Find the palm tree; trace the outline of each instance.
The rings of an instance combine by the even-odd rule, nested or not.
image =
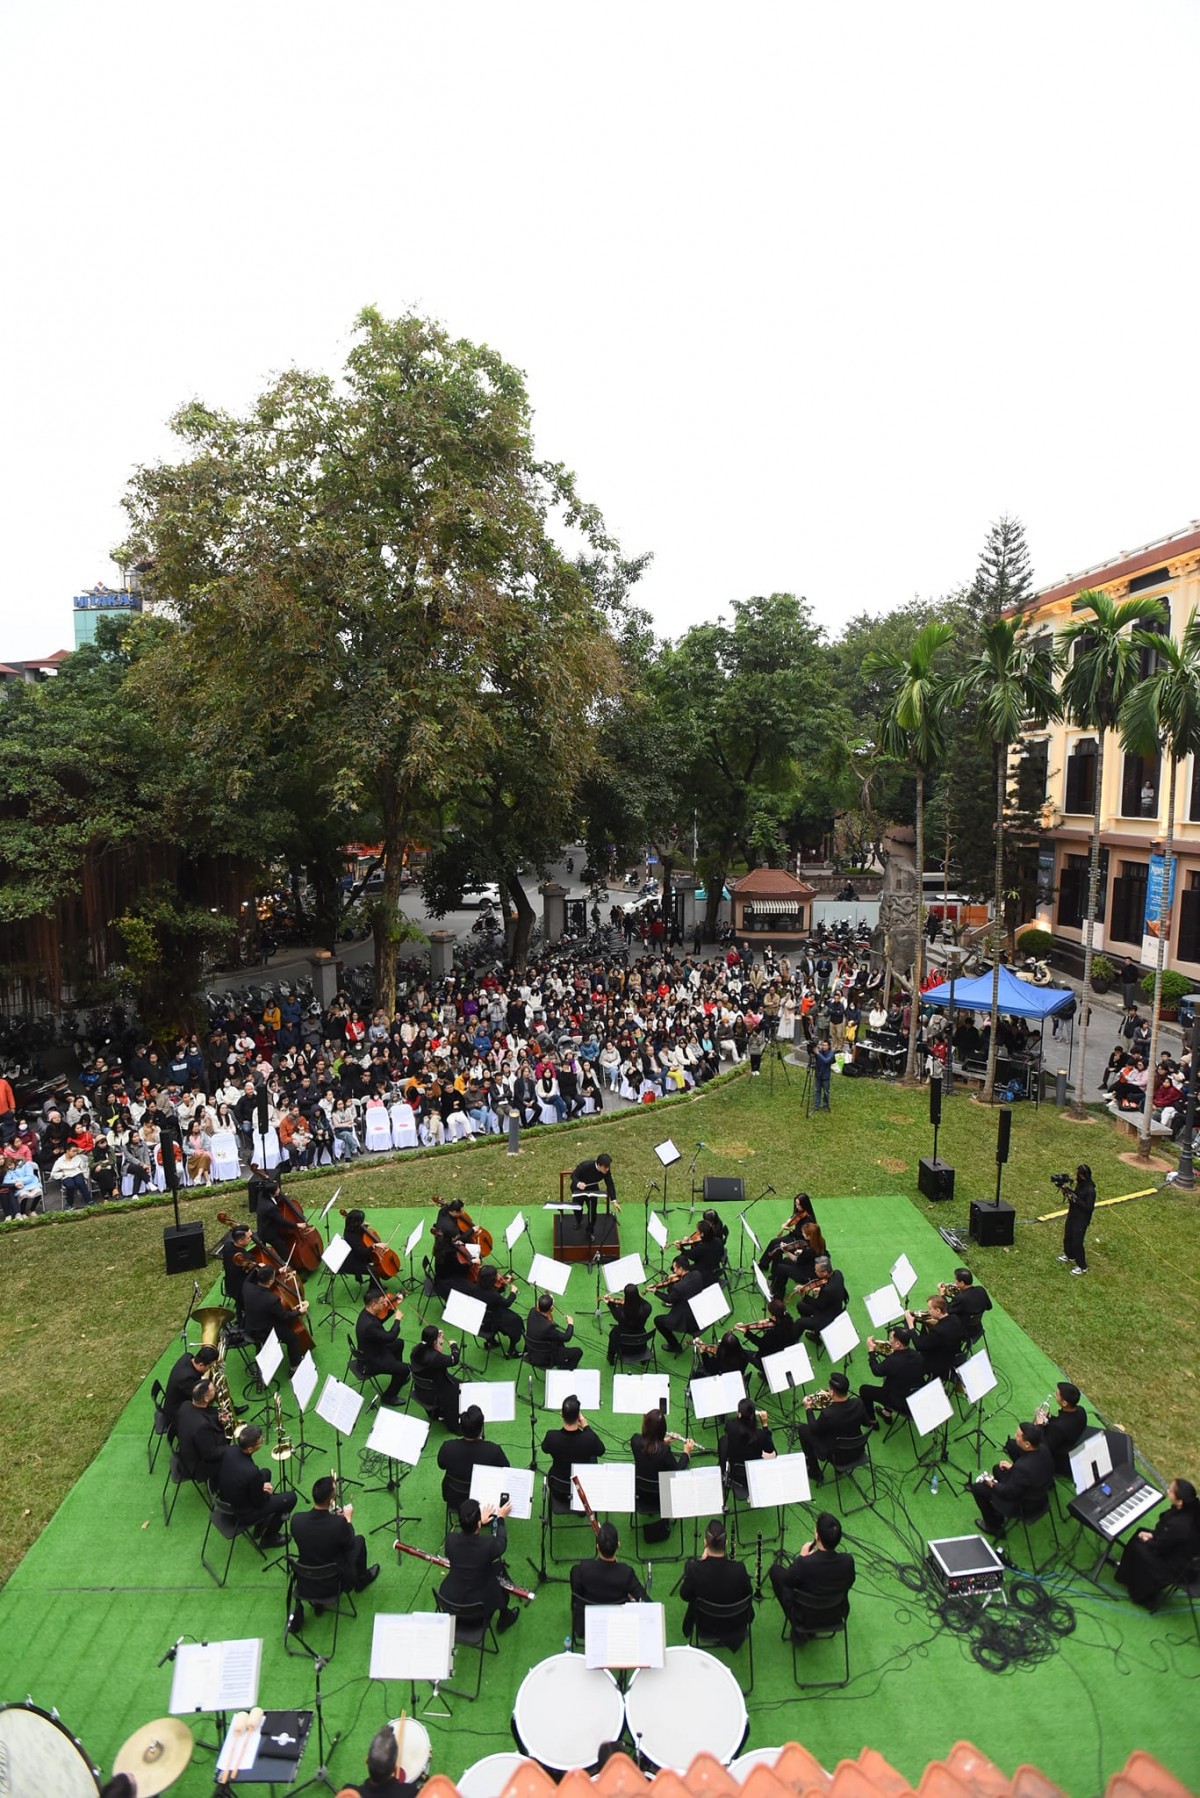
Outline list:
[[[1132,632],[1139,626],[1162,622],[1163,605],[1159,599],[1132,599],[1119,604],[1101,590],[1083,590],[1075,596],[1072,610],[1089,616],[1067,627],[1059,640],[1068,662],[1060,687],[1065,715],[1071,725],[1096,732],[1097,743],[1084,948],[1079,1067],[1081,1071],[1072,1107],[1077,1118],[1086,1116],[1082,1074],[1086,1059],[1095,919],[1098,907],[1102,802],[1106,735],[1117,728],[1120,714],[1140,676],[1141,647]]]
[[[934,620],[923,626],[906,653],[880,652],[867,658],[866,673],[882,675],[892,692],[881,722],[881,743],[887,753],[910,762],[916,778],[915,848],[918,884],[915,960],[913,969],[906,1071],[908,1081],[915,1077],[924,940],[923,919],[925,777],[944,756],[947,682],[935,665],[940,650],[955,637],[955,626]]]
[[[1151,1139],[1152,1091],[1157,1052],[1164,961],[1171,909],[1173,840],[1178,764],[1189,754],[1200,754],[1200,623],[1193,607],[1179,643],[1168,637],[1139,632],[1134,640],[1157,655],[1157,668],[1131,690],[1121,711],[1120,724],[1123,747],[1132,753],[1147,756],[1165,751],[1169,762],[1168,802],[1157,940],[1149,1064],[1150,1076],[1142,1120],[1138,1154],[1141,1159],[1149,1159]]]
[[[1008,785],[1009,752],[1030,724],[1041,724],[1060,715],[1061,707],[1055,684],[1057,656],[1053,645],[1041,635],[1031,636],[1025,615],[989,619],[980,626],[980,647],[964,673],[950,687],[948,706],[973,706],[979,738],[993,749],[996,761],[996,800],[994,883],[995,926],[998,930],[1003,915],[1004,822]],[[988,1063],[982,1097],[990,1102],[993,1096],[998,1043],[1000,958],[994,953]]]

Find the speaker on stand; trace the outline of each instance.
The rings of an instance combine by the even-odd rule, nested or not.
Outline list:
[[[931,1158],[920,1158],[918,1183],[921,1194],[932,1202],[951,1200],[954,1195],[955,1172],[953,1167],[938,1159],[938,1136],[942,1112],[942,1080],[940,1075],[934,1075],[930,1080],[929,1102],[930,1120],[933,1130],[933,1153]]]
[[[1015,1209],[1001,1199],[1003,1169],[1009,1155],[1012,1124],[1012,1109],[1004,1106],[999,1112],[996,1148],[997,1179],[995,1201],[991,1204],[971,1202],[969,1230],[972,1238],[982,1246],[1012,1246],[1015,1232]]]

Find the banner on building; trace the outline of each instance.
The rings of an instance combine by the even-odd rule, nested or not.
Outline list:
[[[1177,858],[1172,855],[1168,877],[1163,854],[1152,854],[1149,863],[1141,959],[1143,964],[1152,965],[1157,963],[1157,947],[1160,930],[1160,916],[1163,910],[1164,882],[1166,883],[1166,922],[1164,933],[1169,944],[1171,917],[1174,905]]]

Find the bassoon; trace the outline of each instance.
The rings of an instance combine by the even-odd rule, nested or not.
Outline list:
[[[450,1563],[447,1557],[409,1545],[397,1539],[393,1542],[396,1550],[433,1564],[449,1569]],[[520,1587],[503,1576],[497,1575],[501,1587],[520,1599],[532,1602],[536,1597],[536,1592]]]

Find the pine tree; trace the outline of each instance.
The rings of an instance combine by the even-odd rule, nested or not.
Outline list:
[[[1022,524],[1018,519],[1003,515],[990,526],[970,593],[971,602],[979,619],[995,619],[1011,608],[1024,606],[1033,596],[1032,566]]]

